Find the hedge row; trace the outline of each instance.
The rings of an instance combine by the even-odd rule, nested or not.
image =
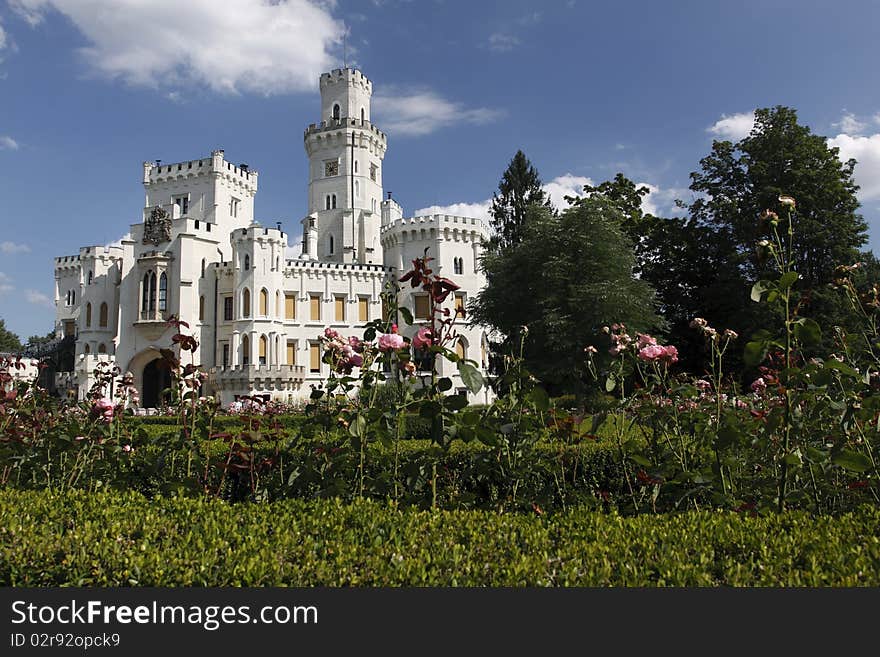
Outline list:
[[[542,586],[565,585],[588,586],[880,586],[880,509],[866,508],[838,517],[813,517],[800,513],[761,517],[724,513],[696,512],[676,515],[624,517],[581,510],[544,515],[498,514],[479,511],[438,511],[398,510],[386,504],[364,500],[346,504],[338,500],[305,501],[291,500],[262,505],[231,505],[218,500],[158,498],[150,501],[134,493],[59,494],[0,490],[0,586],[84,585],[89,586],[316,586]]]

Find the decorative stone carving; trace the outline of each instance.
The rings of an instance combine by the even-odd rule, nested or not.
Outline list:
[[[171,240],[172,226],[172,221],[167,211],[157,205],[152,210],[149,217],[145,221],[142,244],[149,244],[158,245]]]

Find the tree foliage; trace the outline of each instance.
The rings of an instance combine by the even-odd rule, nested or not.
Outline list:
[[[493,194],[493,199],[489,211],[492,226],[496,232],[498,246],[505,248],[519,243],[526,218],[527,208],[534,203],[550,208],[550,201],[543,189],[540,177],[536,169],[521,150],[518,150],[505,170],[499,183],[498,193]]]
[[[624,217],[617,205],[602,195],[594,195],[579,200],[570,208],[556,215],[545,206],[533,205],[527,209],[520,242],[506,249],[487,252],[481,264],[488,283],[472,304],[472,320],[495,328],[513,341],[518,341],[522,326],[529,328],[523,350],[528,369],[556,391],[579,390],[586,372],[584,348],[596,344],[603,353],[608,346],[601,331],[603,326],[621,321],[637,331],[656,327],[662,323],[654,311],[654,292],[646,282],[633,277],[635,261],[631,244],[620,227]]]
[[[0,352],[5,352],[16,353],[20,351],[22,347],[18,336],[5,328],[5,320],[0,319]]]

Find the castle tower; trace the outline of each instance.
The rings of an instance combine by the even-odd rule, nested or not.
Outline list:
[[[370,104],[373,84],[359,71],[346,68],[322,74],[320,78],[322,121],[305,129],[304,144],[309,160],[308,216],[303,219],[303,257],[336,262],[353,262],[367,264],[382,264],[382,255],[379,237],[382,196],[382,166],[387,144],[386,135],[370,122]]]

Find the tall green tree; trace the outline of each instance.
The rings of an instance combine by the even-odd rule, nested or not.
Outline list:
[[[764,274],[766,265],[758,259],[755,244],[763,236],[759,216],[764,209],[779,210],[779,195],[791,195],[797,202],[794,249],[801,296],[800,312],[828,327],[826,338],[831,338],[830,326],[848,324],[853,320],[839,294],[829,288],[836,266],[860,260],[859,250],[867,241],[867,225],[858,213],[857,187],[853,180],[854,161],[842,162],[837,149],[829,147],[825,138],[798,123],[795,109],[780,106],[756,110],[753,131],[739,142],[715,141],[709,154],[700,161],[700,170],[691,174],[691,190],[698,196],[688,207],[688,219],[653,223],[646,240],[643,276],[657,288],[661,310],[671,325],[672,337],[679,346],[690,342],[694,354],[702,343],[687,326],[694,316],[702,316],[717,328],[731,328],[745,337],[775,319],[767,314],[766,306],[753,303],[749,295],[750,286]]]
[[[16,353],[20,351],[22,347],[18,336],[5,328],[5,320],[0,319],[0,352],[7,352]]]
[[[498,192],[493,194],[493,199],[489,211],[492,226],[496,232],[497,247],[505,248],[515,245],[520,241],[528,207],[534,204],[550,207],[550,201],[543,189],[541,180],[537,170],[531,163],[522,151],[518,150],[505,170],[499,183]]]
[[[631,243],[622,230],[623,214],[615,203],[601,194],[582,198],[570,208],[558,214],[541,205],[532,205],[527,208],[519,242],[503,250],[488,250],[481,264],[488,282],[471,306],[472,320],[493,327],[505,335],[517,339],[522,325],[529,328],[523,351],[527,367],[555,392],[582,391],[586,373],[584,348],[595,345],[604,353],[609,346],[600,329],[615,322],[624,322],[629,329],[646,331],[658,327],[662,322],[654,311],[654,293],[648,283],[633,276],[635,261]]]

